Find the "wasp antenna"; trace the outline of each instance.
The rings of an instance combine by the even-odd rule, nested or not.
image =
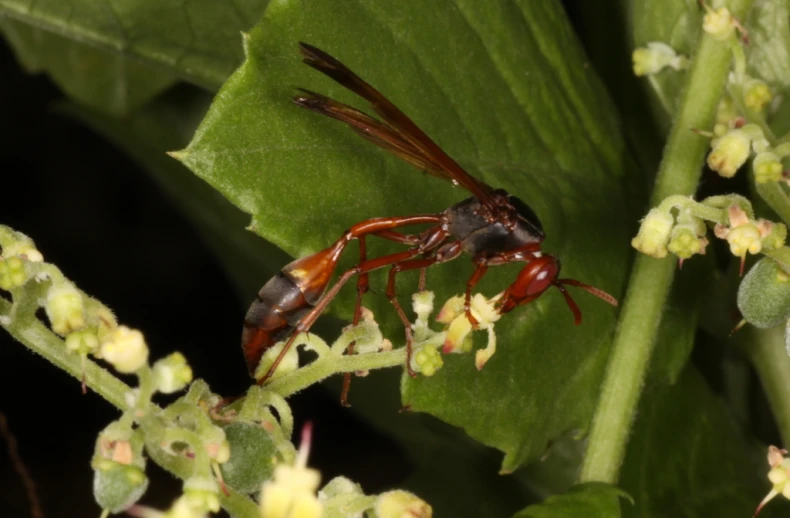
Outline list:
[[[581,288],[595,296],[605,301],[615,307],[619,305],[617,299],[603,290],[573,279],[558,279],[557,282],[561,284],[566,284]]]
[[[554,285],[560,290],[563,295],[565,299],[567,304],[571,310],[574,315],[574,321],[575,325],[579,325],[582,320],[582,315],[581,311],[578,306],[572,298],[570,294],[560,283],[554,283]]]

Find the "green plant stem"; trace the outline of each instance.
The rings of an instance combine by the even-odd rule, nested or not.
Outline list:
[[[3,326],[9,334],[32,351],[44,357],[56,366],[70,374],[80,381],[83,376],[83,365],[79,354],[73,354],[68,351],[61,339],[34,317],[28,318],[15,318]],[[125,395],[130,390],[129,386],[91,360],[86,360],[84,371],[85,382],[87,386],[113,405],[122,410],[126,409]],[[5,315],[11,313],[12,303],[0,298],[0,314]]]
[[[271,382],[266,388],[279,394],[283,397],[287,397],[308,387],[336,373],[360,371],[399,366],[404,366],[406,355],[405,347],[391,351],[338,357],[330,354],[316,360],[310,364]]]
[[[790,382],[790,357],[785,350],[784,325],[771,329],[760,329],[752,328],[744,331],[738,339],[740,350],[747,355],[757,371],[761,383],[766,394],[782,438],[783,445],[790,445]]]
[[[659,326],[662,312],[676,267],[676,261],[669,259],[656,259],[638,254],[633,268],[591,428],[587,450],[580,476],[581,482],[599,481],[609,483],[617,483],[630,429]],[[692,132],[692,129],[709,128],[713,125],[717,106],[724,91],[732,56],[731,51],[726,42],[716,41],[703,32],[687,77],[685,89],[667,143],[649,206],[656,206],[666,197],[674,194],[689,195],[695,193],[708,143],[707,139]],[[731,13],[742,20],[753,0],[732,0],[727,5]]]
[[[8,321],[2,321],[1,325],[11,336],[34,352],[41,355],[56,366],[79,380],[83,380],[83,371],[86,386],[120,410],[125,410],[127,406],[125,396],[131,388],[91,360],[86,360],[83,365],[80,355],[68,353],[63,340],[33,316],[20,314],[12,318],[16,312],[13,304],[0,297],[0,316],[8,317]],[[228,495],[220,494],[221,505],[235,518],[257,518],[259,514],[257,505],[250,499],[231,490]],[[191,475],[191,471],[187,470],[176,456],[165,454],[162,450],[148,449],[149,454],[156,463],[166,470],[183,479]]]

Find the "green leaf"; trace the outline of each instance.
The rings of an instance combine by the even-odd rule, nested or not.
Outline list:
[[[119,54],[92,47],[57,34],[51,33],[12,19],[0,18],[0,28],[14,50],[19,61],[29,73],[45,73],[68,95],[79,103],[92,108],[117,115],[129,113],[174,83],[177,77],[165,69],[153,68]]]
[[[248,29],[257,21],[269,0],[236,0],[228,2],[219,2],[212,0],[139,0],[131,2],[113,2],[105,0],[0,0],[0,17],[13,18],[48,32],[59,34],[69,40],[76,41],[111,52],[120,57],[127,56],[159,67],[197,84],[214,89],[218,88],[243,59],[239,45],[240,31]],[[55,51],[55,55],[63,57],[68,55]],[[63,67],[70,62],[64,60]]]
[[[210,96],[193,88],[181,87],[147,105],[127,118],[112,117],[74,105],[63,105],[61,109],[101,134],[136,160],[168,194],[195,226],[215,253],[237,290],[241,301],[245,302],[252,297],[267,274],[277,271],[287,257],[282,251],[245,229],[246,216],[207,184],[193,175],[177,161],[166,155],[167,151],[182,147],[189,139],[211,100]]]
[[[436,0],[406,5],[398,1],[338,3],[323,1],[272,4],[246,41],[248,60],[226,83],[188,148],[178,156],[190,168],[251,215],[255,230],[294,256],[303,256],[330,245],[348,226],[366,218],[440,212],[469,194],[417,171],[363,141],[342,125],[297,108],[288,101],[298,85],[365,107],[348,92],[300,63],[296,42],[305,40],[330,52],[376,85],[473,174],[526,200],[541,217],[548,237],[544,249],[561,257],[564,276],[577,278],[620,295],[629,257],[624,177],[634,173],[610,103],[597,79],[583,66],[584,58],[562,12],[555,4],[524,2],[492,9],[475,2]],[[572,429],[585,430],[592,413],[616,312],[611,307],[582,292],[573,292],[585,315],[584,325],[575,328],[560,293],[550,293],[537,302],[506,316],[498,325],[499,351],[480,373],[469,356],[447,358],[444,369],[431,379],[405,380],[402,400],[414,410],[427,412],[464,429],[475,439],[506,452],[503,470],[510,471],[539,455],[550,440]],[[428,281],[440,302],[462,290],[472,269],[468,261],[458,261],[429,270]],[[402,336],[402,329],[384,296],[365,298],[392,337]],[[518,268],[494,268],[480,287],[492,295],[511,283]],[[346,319],[352,313],[354,289],[350,285],[334,306]],[[398,283],[403,304],[416,285],[416,274]],[[370,257],[394,250],[370,239]],[[373,290],[383,291],[383,277],[372,277]]]
[[[755,0],[754,5],[747,19],[747,27],[749,31],[749,45],[745,46],[749,74],[760,78],[775,89],[785,90],[790,87],[790,0]]]
[[[621,517],[619,498],[631,499],[626,493],[617,487],[601,483],[588,483],[572,487],[567,493],[548,498],[543,503],[529,507],[516,514],[513,518],[574,518],[582,516],[586,518],[617,518]]]
[[[620,477],[622,488],[634,497],[636,504],[635,510],[624,509],[626,516],[714,516],[722,518],[751,516],[760,501],[770,488],[767,476],[769,467],[765,459],[766,450],[743,437],[740,429],[694,367],[686,369],[675,385],[650,386],[646,388],[628,446],[626,457]],[[772,513],[787,512],[788,505],[773,502],[764,512]]]
[[[648,192],[661,157],[662,139],[659,129],[660,124],[666,124],[666,114],[662,111],[656,121],[656,114],[651,112],[650,103],[653,96],[644,83],[643,79],[634,75],[632,61],[634,46],[631,34],[629,0],[612,2],[604,8],[597,2],[563,2],[592,64],[600,75],[617,107],[622,120],[625,136],[644,174],[630,179],[634,184],[635,194],[632,200],[638,212],[642,212],[645,201],[639,198],[639,194]]]

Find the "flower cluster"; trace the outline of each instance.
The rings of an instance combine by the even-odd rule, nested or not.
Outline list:
[[[704,254],[707,243],[705,220],[715,223],[714,230],[715,236],[728,242],[731,253],[743,261],[747,253],[756,254],[766,250],[775,250],[784,246],[787,230],[785,224],[772,222],[762,219],[754,219],[751,206],[744,198],[735,195],[711,197],[698,203],[687,197],[677,196],[670,197],[657,207],[651,210],[643,220],[637,235],[632,241],[632,246],[642,253],[658,258],[664,258],[669,251],[682,260],[688,259],[695,254]],[[678,212],[677,218],[673,214],[673,210]]]
[[[785,157],[790,156],[790,144],[782,144],[772,147],[760,128],[754,124],[747,124],[738,126],[739,122],[735,122],[726,130],[722,130],[723,126],[717,124],[717,131],[725,131],[722,135],[711,139],[711,151],[708,156],[707,163],[709,167],[723,177],[731,177],[752,157],[752,167],[757,183],[777,182],[784,178],[782,161]]]
[[[143,453],[143,432],[161,435],[160,447],[172,449],[174,444],[186,444],[201,451],[205,467],[200,476],[187,479],[183,497],[190,507],[202,513],[219,510],[218,485],[211,473],[210,463],[220,463],[228,460],[229,452],[223,431],[206,418],[202,422],[201,434],[196,432],[200,418],[184,419],[183,415],[165,417],[169,410],[161,411],[150,402],[156,392],[171,393],[182,389],[192,381],[192,372],[183,355],[175,353],[149,366],[149,347],[140,331],[118,324],[116,317],[105,305],[81,291],[54,265],[45,262],[30,238],[0,225],[0,288],[10,291],[15,310],[5,316],[0,323],[5,326],[24,325],[24,318],[34,318],[35,311],[42,306],[53,332],[63,338],[65,350],[79,356],[83,371],[83,392],[86,388],[85,374],[88,355],[104,360],[121,373],[138,375],[139,387],[125,392],[125,404],[121,418],[111,424],[99,435],[92,463],[94,471],[94,496],[105,513],[117,513],[128,509],[145,491],[148,484]],[[168,440],[168,434],[178,435]]]
[[[682,260],[688,259],[695,254],[704,254],[707,243],[705,223],[699,218],[694,216],[688,211],[681,210],[677,220],[670,211],[658,207],[650,210],[646,217],[642,221],[637,236],[632,239],[631,243],[634,248],[647,255],[657,258],[664,258],[670,251]]]
[[[756,254],[760,253],[764,248],[771,249],[781,248],[784,244],[787,233],[787,227],[781,223],[775,223],[762,219],[756,220],[750,219],[745,211],[737,205],[732,205],[727,209],[728,217],[728,224],[715,224],[714,233],[718,238],[725,239],[728,243],[732,254],[742,259],[741,272],[743,268],[743,260],[747,253]]]
[[[434,331],[428,326],[429,317],[433,310],[434,293],[430,292],[421,292],[413,295],[413,307],[417,317],[413,326],[415,341],[415,350],[411,366],[413,370],[427,376],[433,376],[444,364],[440,353],[468,353],[473,347],[471,333],[475,330],[487,330],[488,340],[486,347],[475,352],[475,364],[478,370],[482,369],[486,363],[496,352],[496,336],[493,325],[501,318],[496,305],[503,294],[488,298],[481,294],[476,294],[471,298],[468,313],[465,308],[465,295],[457,295],[447,300],[436,317],[436,321],[446,326],[442,331]],[[469,318],[470,314],[476,322],[476,327]]]
[[[464,296],[460,295],[449,299],[436,317],[437,322],[448,324],[447,332],[442,352],[446,353],[469,352],[472,346],[470,333],[475,329],[485,329],[488,333],[488,343],[484,349],[475,352],[475,365],[478,370],[482,369],[487,362],[494,354],[496,350],[496,336],[494,332],[494,324],[502,317],[495,306],[501,297],[501,293],[490,299],[478,293],[470,299],[469,312],[478,324],[476,328],[472,325],[464,306]]]
[[[772,485],[771,489],[764,499],[760,503],[755,511],[754,516],[756,516],[769,501],[780,494],[790,500],[790,459],[786,458],[788,451],[785,449],[780,449],[774,446],[769,446],[768,451],[767,458],[770,468],[768,474],[768,478]]]
[[[271,479],[263,483],[260,495],[260,518],[320,518],[324,516],[361,516],[365,510],[373,510],[378,518],[432,518],[432,507],[412,493],[400,490],[387,491],[377,496],[365,496],[359,485],[344,477],[336,477],[319,490],[320,474],[317,470],[306,467],[312,440],[312,425],[308,423],[302,430],[302,439],[295,460],[278,464]]]

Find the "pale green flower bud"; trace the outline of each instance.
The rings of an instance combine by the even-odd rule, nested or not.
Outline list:
[[[286,353],[279,364],[276,370],[268,380],[272,381],[292,372],[296,371],[299,367],[299,358],[296,346],[292,346]],[[281,341],[266,351],[263,355],[255,371],[255,379],[261,379],[266,375],[285,345],[286,341]]]
[[[82,329],[84,330],[75,331],[66,336],[65,342],[66,348],[71,352],[82,354],[89,354],[95,352],[98,348],[100,344],[99,339],[96,333],[95,329]]]
[[[672,215],[656,208],[649,210],[647,215],[642,221],[639,231],[636,237],[632,239],[631,245],[637,250],[647,255],[657,258],[662,258],[666,256],[667,252],[667,245],[675,222]]]
[[[419,321],[426,321],[431,313],[433,312],[434,304],[434,293],[430,291],[424,291],[413,294],[413,309]]]
[[[787,227],[782,223],[774,223],[763,220],[758,220],[757,225],[762,237],[763,248],[766,249],[773,250],[778,249],[784,246],[787,235]]]
[[[82,294],[69,282],[63,282],[51,287],[48,292],[45,307],[46,313],[50,321],[53,331],[62,336],[81,328],[85,325],[85,315]]]
[[[32,240],[27,236],[19,232],[16,232],[17,240],[4,247],[2,251],[4,256],[9,257],[17,256],[31,262],[43,262],[43,256],[39,250],[37,250]]]
[[[6,259],[0,259],[0,289],[9,290],[23,285],[27,280],[27,274],[25,270],[24,262],[19,256],[13,256]]]
[[[141,332],[124,326],[119,326],[105,336],[97,355],[112,365],[117,370],[122,373],[134,373],[147,363],[149,351],[147,345]]]
[[[771,90],[765,82],[755,79],[751,79],[745,89],[744,98],[744,102],[747,107],[759,112],[763,110],[773,97]]]
[[[760,232],[756,224],[751,222],[731,229],[726,237],[732,254],[739,257],[744,257],[746,253],[757,254],[762,250],[762,242]]]
[[[790,500],[790,484],[788,483],[790,472],[790,459],[786,459],[787,450],[777,448],[774,446],[769,446],[768,457],[768,461],[771,468],[768,473],[767,477],[772,484],[772,488],[763,500],[759,504],[753,515],[756,517],[764,506],[772,499],[780,494]]]
[[[184,484],[184,493],[183,497],[188,500],[189,505],[193,508],[198,509],[202,509],[207,512],[218,512],[220,508],[219,493],[219,487],[216,481],[212,478],[195,476],[186,480]]]
[[[691,225],[677,225],[672,231],[670,240],[668,246],[668,250],[677,256],[681,259],[687,259],[696,254],[704,254],[706,245],[708,243],[706,238],[698,236],[695,228]]]
[[[392,490],[384,493],[378,496],[374,506],[375,513],[378,518],[432,518],[432,509],[430,505],[412,493],[401,490]]]
[[[756,183],[779,182],[783,176],[783,165],[775,153],[766,151],[757,154],[752,163]]]
[[[688,60],[685,56],[679,55],[667,44],[660,42],[649,42],[646,47],[641,47],[634,50],[632,54],[633,69],[636,76],[652,75],[667,67],[679,70],[687,68],[688,64]]]
[[[751,151],[751,139],[740,129],[732,130],[722,137],[713,141],[713,148],[708,156],[707,161],[708,166],[722,176],[728,178],[734,176],[738,169],[745,163],[749,156]]]
[[[736,21],[729,11],[725,6],[714,10],[708,8],[706,13],[703,18],[703,30],[717,40],[726,40],[734,33],[736,26]]]
[[[192,499],[186,496],[181,496],[175,501],[171,507],[161,518],[206,518],[206,509],[199,505],[195,505]]]
[[[412,361],[414,370],[426,376],[433,376],[443,365],[443,361],[437,348],[427,344],[414,354]]]
[[[153,367],[153,373],[157,391],[164,393],[172,393],[181,390],[192,381],[192,370],[185,358],[180,352],[174,352],[165,358],[158,360]]]
[[[293,465],[281,464],[275,467],[273,478],[263,484],[260,500],[260,518],[320,518],[323,512],[323,505],[318,499],[316,492],[320,482],[320,472],[306,467],[311,440],[311,426],[307,425],[303,430],[302,439],[296,460]]]

